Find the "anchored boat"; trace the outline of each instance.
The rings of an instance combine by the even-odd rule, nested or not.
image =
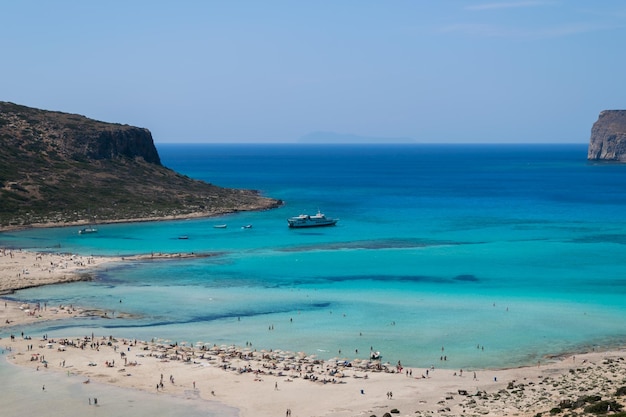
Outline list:
[[[290,228],[299,228],[314,227],[331,226],[335,225],[339,219],[336,219],[327,217],[318,210],[317,214],[313,215],[301,214],[298,216],[292,217],[287,220]]]

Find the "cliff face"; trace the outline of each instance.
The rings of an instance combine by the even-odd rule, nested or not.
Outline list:
[[[594,124],[592,128],[590,142],[588,150],[588,160],[602,160],[626,162],[626,110],[607,110],[601,112],[598,119]]]
[[[104,223],[109,222],[214,215],[246,210],[268,209],[280,205],[280,201],[262,197],[256,191],[227,189],[189,178],[162,166],[150,132],[146,129],[97,121],[78,115],[41,110],[0,101],[0,228],[30,226],[44,224],[78,224],[92,222]]]
[[[36,148],[41,152],[50,152],[57,153],[64,157],[75,159],[91,159],[95,160],[125,158],[143,158],[146,162],[160,164],[160,159],[150,132],[146,129],[125,125],[100,122],[78,115],[36,109],[0,101],[0,143],[4,144],[8,143],[22,149],[29,147]]]

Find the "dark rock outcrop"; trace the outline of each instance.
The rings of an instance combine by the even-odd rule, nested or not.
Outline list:
[[[588,150],[588,160],[600,160],[626,162],[626,110],[607,110],[601,112],[598,119],[594,124],[592,128],[590,142]]]
[[[128,127],[123,129],[107,130],[101,131],[97,133],[97,137],[82,136],[79,140],[86,144],[88,149],[86,153],[88,157],[95,159],[110,159],[116,156],[121,156],[129,158],[135,158],[140,157],[151,163],[160,164],[160,159],[157,151],[153,143],[151,133],[146,129]],[[96,146],[90,147],[89,145],[95,143]]]
[[[40,225],[66,225],[93,222],[104,223],[108,222],[150,220],[198,216],[208,216],[240,211],[266,209],[279,206],[282,202],[260,196],[257,191],[228,189],[186,177],[163,166],[148,129],[97,121],[78,115],[36,109],[0,101],[0,229]]]

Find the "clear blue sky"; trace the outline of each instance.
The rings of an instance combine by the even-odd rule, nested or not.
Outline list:
[[[411,138],[418,142],[448,142],[587,143],[592,125],[602,109],[626,109],[626,0],[547,0],[473,1],[439,0],[194,1],[127,0],[89,1],[21,1],[4,1],[0,10],[0,100],[46,109],[82,114],[100,120],[149,128],[156,142],[294,142],[310,132],[323,131],[379,138]]]

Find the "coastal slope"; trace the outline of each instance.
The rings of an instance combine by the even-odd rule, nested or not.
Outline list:
[[[594,124],[592,128],[590,142],[588,150],[588,160],[600,160],[626,162],[626,110],[606,110],[601,112],[598,119]]]
[[[163,166],[149,130],[131,126],[97,121],[80,115],[36,109],[7,102],[0,102],[0,225],[0,229],[19,227],[82,224],[95,222],[102,223],[121,221],[152,220],[216,215],[239,211],[268,209],[280,205],[280,201],[263,197],[253,190],[229,189],[189,178]]]

